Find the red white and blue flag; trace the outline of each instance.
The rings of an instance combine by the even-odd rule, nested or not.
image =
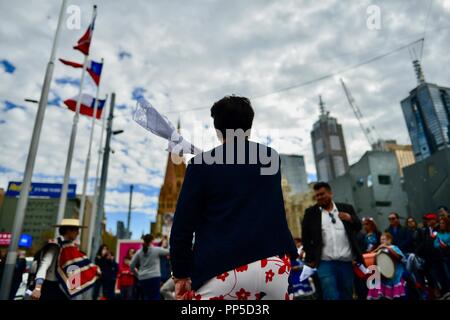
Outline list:
[[[80,51],[81,52],[85,55],[89,55],[90,46],[93,33],[96,16],[96,6],[94,6],[93,16],[92,21],[88,28],[82,37],[78,40],[77,44],[73,48]]]
[[[80,110],[80,114],[92,117],[93,115],[94,117],[95,98],[88,94],[82,94],[81,99]],[[75,112],[76,112],[77,97],[73,97],[75,98],[68,99],[64,101],[64,104],[71,110]],[[105,105],[106,99],[98,99],[96,118],[100,119]]]
[[[87,64],[87,69],[85,70],[89,73],[93,80],[96,84],[98,86],[100,82],[101,72],[102,72],[103,64],[92,60],[89,60]],[[71,66],[75,68],[82,68],[83,64],[66,60],[60,58],[59,60],[64,64],[67,65]]]

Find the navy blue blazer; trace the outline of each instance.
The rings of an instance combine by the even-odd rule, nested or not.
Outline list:
[[[400,225],[397,228],[396,232],[394,232],[394,228],[390,225],[385,231],[390,233],[393,237],[393,239],[392,244],[395,245],[400,248],[400,250],[404,253],[409,253],[413,252],[413,248],[412,244],[413,244],[412,234],[409,229]]]
[[[227,151],[225,144],[196,156],[189,162],[178,200],[170,237],[170,255],[173,273],[176,278],[191,277],[193,290],[197,290],[209,279],[240,266],[271,256],[288,254],[292,256],[297,256],[297,250],[287,224],[281,186],[280,161],[278,154],[273,149],[245,140],[245,163],[236,165],[237,157],[234,151],[234,164],[207,164],[204,157],[223,154],[222,158],[225,163]],[[249,149],[266,147],[270,155],[274,155],[278,162],[277,170],[271,175],[261,175],[261,168],[268,167],[259,157],[254,165],[250,160]],[[196,240],[192,246],[194,232]]]

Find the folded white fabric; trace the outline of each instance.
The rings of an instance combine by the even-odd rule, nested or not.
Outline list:
[[[303,267],[302,272],[300,276],[300,282],[304,281],[304,280],[309,278],[310,277],[315,273],[317,269],[316,268],[312,268],[305,264]]]
[[[154,134],[167,140],[168,140],[168,148],[165,150],[179,155],[188,154],[198,154],[202,151],[183,138],[177,131],[173,124],[168,120],[166,116],[162,115],[153,107],[149,101],[142,97],[137,100],[137,104],[135,112],[132,119],[141,126]]]

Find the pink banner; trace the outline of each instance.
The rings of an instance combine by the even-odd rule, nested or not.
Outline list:
[[[116,260],[119,265],[121,265],[122,264],[124,259],[127,255],[130,249],[135,249],[136,251],[140,249],[142,246],[142,241],[140,240],[118,240],[117,247]]]

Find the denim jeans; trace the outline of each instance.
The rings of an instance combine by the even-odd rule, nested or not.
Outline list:
[[[351,262],[337,261],[321,261],[317,269],[317,273],[320,280],[320,284],[322,289],[322,296],[324,300],[351,300],[353,296],[353,284],[354,276],[352,264]]]
[[[135,293],[135,289],[133,285],[129,286],[125,286],[120,289],[121,295],[121,299],[124,300],[133,300],[135,299],[134,294]]]
[[[139,283],[141,287],[142,293],[142,299],[145,300],[160,300],[160,283],[161,279],[160,277],[156,277],[154,278],[146,279],[144,280],[140,280]]]

